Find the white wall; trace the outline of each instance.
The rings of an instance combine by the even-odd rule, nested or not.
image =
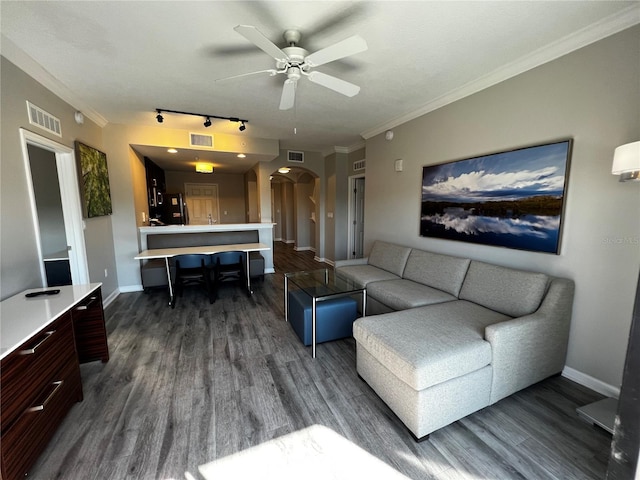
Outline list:
[[[365,239],[366,252],[376,238],[430,250],[464,256],[518,268],[542,271],[575,280],[576,289],[566,374],[613,393],[620,385],[640,260],[640,183],[620,183],[610,173],[613,151],[616,146],[640,139],[640,27],[635,27],[395,128],[395,138],[387,142],[382,134],[367,140]],[[421,167],[568,137],[574,138],[560,256],[541,254],[419,237]],[[404,172],[394,173],[394,159],[404,159]]]

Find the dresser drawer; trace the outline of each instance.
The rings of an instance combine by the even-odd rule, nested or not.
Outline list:
[[[109,360],[109,354],[102,302],[101,289],[97,290],[75,307],[72,312],[75,336],[76,346],[80,363],[92,362],[96,360],[100,360],[104,363]]]
[[[70,313],[66,313],[42,331],[23,344],[11,354],[3,359],[0,366],[0,409],[2,413],[2,432],[9,428],[20,414],[27,408],[34,398],[46,384],[50,383],[71,358],[76,356],[74,339]]]
[[[22,410],[11,426],[2,435],[0,447],[2,452],[4,480],[23,478],[53,435],[58,426],[73,404],[82,398],[82,390],[80,374],[76,356],[70,358],[59,372],[36,395],[26,408]]]

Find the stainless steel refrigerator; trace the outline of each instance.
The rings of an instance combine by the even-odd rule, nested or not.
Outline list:
[[[163,195],[163,213],[162,217],[164,224],[175,224],[188,225],[188,212],[186,202],[183,193],[176,193],[172,194],[168,193]]]

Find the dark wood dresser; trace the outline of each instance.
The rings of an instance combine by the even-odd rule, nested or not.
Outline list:
[[[83,397],[79,363],[97,360],[108,361],[109,355],[104,318],[100,284],[54,287],[61,291],[57,294],[26,298],[24,294],[53,288],[27,290],[0,303],[0,478],[7,480],[23,478],[46,446],[64,417],[76,402],[82,401]]]

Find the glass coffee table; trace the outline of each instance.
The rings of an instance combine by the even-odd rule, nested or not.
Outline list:
[[[362,316],[365,317],[366,307],[366,288],[361,287],[351,280],[338,274],[332,269],[317,269],[319,270],[304,271],[285,273],[284,278],[284,299],[285,321],[289,322],[289,300],[288,295],[290,283],[299,289],[311,298],[312,326],[312,357],[316,358],[316,327],[317,305],[320,302],[356,294],[362,294]]]

